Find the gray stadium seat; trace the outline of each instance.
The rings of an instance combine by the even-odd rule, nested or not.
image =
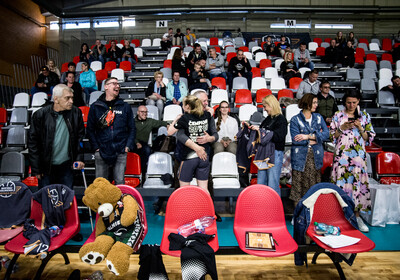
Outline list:
[[[321,44],[321,48],[322,47],[326,48],[330,46],[330,44],[326,42],[322,42]]]
[[[148,112],[147,117],[150,118],[157,120],[161,119],[159,117],[159,112],[157,107],[153,105],[146,105]]]
[[[362,93],[376,93],[376,88],[374,80],[370,79],[365,79],[365,78],[361,80],[361,88],[360,88]]]
[[[90,106],[104,93],[101,91],[95,91],[90,94],[89,106]]]
[[[258,46],[258,43],[253,41],[251,43],[250,41],[248,47],[250,51],[251,51],[254,46]]]
[[[390,62],[391,61],[383,60],[379,62],[379,69],[387,68],[388,69],[392,70],[392,66]]]
[[[25,130],[24,126],[14,126],[9,129],[7,136],[6,146],[3,150],[3,152],[9,152],[13,151],[15,152],[19,152],[25,149],[26,149],[27,143],[27,130]]]
[[[232,92],[234,92],[239,89],[248,89],[248,86],[247,79],[243,77],[235,77],[233,80],[232,88]]]
[[[367,51],[365,52],[369,51],[368,46],[366,43],[359,43],[358,46],[359,48],[363,48],[365,50],[363,51]]]
[[[148,163],[148,167],[146,176],[146,180],[142,188],[168,188],[172,186],[169,184],[165,185],[163,181],[161,180],[161,176],[165,174],[169,174],[173,177],[173,164],[171,155],[164,153],[160,152],[156,152],[150,155]]]
[[[374,70],[375,71],[377,71],[377,66],[375,61],[371,60],[367,60],[366,62],[365,60],[365,68],[370,68]]]
[[[15,108],[12,112],[10,120],[10,124],[13,125],[22,125],[26,126],[28,123],[28,112],[26,108]]]
[[[364,68],[363,71],[363,78],[366,79],[374,79],[372,80],[377,81],[377,79],[376,72],[371,68]]]
[[[355,81],[359,82],[361,79],[360,74],[358,69],[353,68],[349,68],[348,70],[347,68],[347,72],[346,81]]]
[[[380,107],[391,107],[395,106],[395,99],[393,93],[392,93],[388,91],[384,91],[380,90],[378,93],[378,103]]]
[[[7,180],[16,181],[21,181],[24,176],[25,162],[24,155],[20,153],[16,152],[9,152],[5,154],[4,154],[2,159],[0,172],[2,181],[9,181]]]
[[[172,79],[172,69],[170,68],[161,68],[160,70],[163,74],[165,78],[170,79]]]

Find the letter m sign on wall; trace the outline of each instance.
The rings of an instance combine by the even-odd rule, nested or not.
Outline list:
[[[156,21],[156,28],[163,28],[168,27],[168,21],[166,20],[162,20],[160,21]]]
[[[288,28],[292,27],[296,27],[296,20],[289,19],[285,19],[284,21],[285,23],[285,27]]]

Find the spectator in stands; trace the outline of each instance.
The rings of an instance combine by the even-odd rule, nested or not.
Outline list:
[[[145,95],[147,99],[146,104],[149,105],[153,105],[157,106],[160,118],[162,116],[163,108],[164,108],[164,104],[166,101],[166,86],[163,82],[163,72],[157,70],[154,74],[154,81],[150,82],[146,91]]]
[[[187,59],[186,58],[187,68],[191,71],[192,71],[196,62],[202,59],[207,60],[207,55],[205,51],[203,51],[200,45],[201,44],[195,43],[193,46],[194,49],[190,52]]]
[[[351,41],[352,43],[353,48],[356,49],[358,45],[358,41],[355,37],[353,32],[350,32],[348,35],[347,41]]]
[[[400,45],[394,48],[391,49],[393,50],[390,50],[390,53],[392,53],[393,61],[397,61],[400,60]]]
[[[328,125],[330,125],[333,116],[338,109],[333,91],[329,90],[331,89],[329,81],[325,80],[320,83],[320,91],[317,95],[318,101],[318,105],[317,110],[316,112],[320,114]]]
[[[121,50],[121,61],[130,61],[133,68],[135,63],[136,65],[135,54],[135,48],[130,45],[130,41],[128,40],[124,40],[124,46]]]
[[[102,64],[102,68],[104,68],[106,53],[106,48],[101,42],[99,39],[97,39],[93,48],[92,47],[92,51],[93,61],[100,61]]]
[[[313,185],[321,182],[321,170],[323,163],[324,151],[323,144],[329,137],[329,131],[325,122],[322,116],[316,112],[318,105],[318,98],[313,94],[307,92],[300,100],[298,104],[299,108],[302,109],[300,113],[292,118],[290,122],[290,132],[292,139],[291,155],[292,177],[292,186],[289,198],[293,201],[295,206],[309,189]]]
[[[46,66],[48,67],[50,71],[56,73],[60,79],[61,74],[59,69],[58,68],[55,64],[55,61],[53,59],[49,59]]]
[[[187,141],[182,141],[178,135],[178,140],[184,145],[182,153],[182,162],[180,167],[179,180],[180,186],[189,185],[194,176],[197,180],[197,185],[207,191],[208,191],[208,182],[210,167],[209,159],[210,143],[198,140],[205,137],[202,135],[208,135],[210,138],[210,124],[214,122],[210,113],[204,111],[202,102],[195,95],[191,95],[184,98],[183,105],[188,113],[181,116],[175,125],[175,129],[179,129],[178,134],[185,134]]]
[[[120,184],[124,184],[124,176],[126,165],[127,152],[133,151],[135,142],[135,125],[132,111],[130,105],[122,100],[119,96],[120,88],[118,81],[115,77],[106,78],[104,86],[106,92],[100,96],[98,100],[91,105],[88,117],[87,128],[87,134],[92,147],[95,152],[96,178],[103,177],[112,181],[109,177],[109,169],[112,168],[115,182],[116,185]]]
[[[109,61],[115,61],[118,66],[121,59],[121,49],[115,44],[117,44],[115,40],[112,40],[110,44],[111,44],[111,46],[108,51],[107,54],[107,62]]]
[[[282,34],[281,39],[277,46],[278,50],[278,54],[279,53],[281,57],[284,57],[285,51],[287,48],[290,48],[290,44],[287,41],[285,36],[283,35]]]
[[[190,85],[189,90],[190,91],[194,89],[202,89],[208,92],[209,88],[211,88],[211,83],[209,79],[207,79],[204,72],[205,72],[201,66],[200,62],[196,62],[194,66],[194,70],[191,73],[191,80],[192,84]]]
[[[351,41],[347,41],[346,45],[343,50],[343,67],[354,67],[355,59],[355,51],[352,45],[352,43]]]
[[[66,85],[73,90],[73,105],[77,107],[84,106],[85,106],[85,102],[83,98],[83,95],[82,88],[79,82],[75,82],[75,73],[73,72],[68,72],[66,73],[67,79],[66,77],[67,80],[64,84]]]
[[[41,70],[41,74],[39,74],[34,87],[33,87],[30,92],[32,96],[33,95],[38,92],[44,92],[48,94],[51,94],[54,87],[55,86],[59,83],[59,78],[56,73],[50,71],[48,67],[47,66],[43,66],[40,70]]]
[[[186,34],[184,39],[185,41],[185,45],[187,46],[191,45],[192,46],[195,44],[196,38],[195,34],[191,32],[191,29],[189,28],[186,29]]]
[[[280,68],[282,77],[284,78],[287,86],[289,85],[289,80],[294,77],[298,77],[301,78],[301,74],[298,70],[295,63],[294,62],[294,55],[290,48],[288,50],[287,48],[284,57],[284,61],[281,63]]]
[[[184,42],[184,39],[185,35],[181,32],[180,28],[177,28],[176,32],[173,37],[173,43],[171,44],[178,46],[182,46]]]
[[[285,117],[282,113],[280,105],[278,101],[274,95],[269,95],[263,98],[263,105],[264,109],[268,114],[267,118],[264,119],[260,126],[252,125],[248,127],[254,130],[259,130],[259,128],[263,128],[271,131],[274,133],[271,141],[275,144],[275,151],[274,166],[268,169],[258,170],[257,183],[269,186],[273,189],[280,195],[281,193],[279,185],[280,177],[283,161],[283,157],[285,145],[285,140],[287,132],[287,121]]]
[[[180,77],[184,77],[186,78],[188,77],[187,73],[186,62],[185,60],[186,56],[184,53],[184,58],[182,56],[182,49],[178,48],[176,48],[174,54],[172,58],[172,72],[178,72],[180,73]]]
[[[214,154],[225,151],[230,152],[236,155],[237,146],[237,142],[235,139],[235,137],[238,132],[238,124],[237,120],[229,115],[229,103],[226,101],[222,101],[219,105],[217,113],[217,119],[215,119],[215,123],[218,134],[219,141],[215,142],[213,145],[214,150]]]
[[[382,88],[381,91],[388,91],[392,92],[396,101],[396,105],[399,104],[400,98],[400,77],[396,75],[391,78],[392,84],[393,85],[389,85]]]
[[[182,105],[181,103],[183,99],[188,94],[188,90],[185,83],[181,82],[180,81],[180,76],[179,72],[173,72],[173,76],[172,81],[168,83],[166,91],[166,105],[175,104],[183,106]]]
[[[278,49],[272,40],[272,38],[271,36],[267,36],[266,41],[263,46],[263,50],[266,54],[269,59],[271,59],[273,55],[274,56],[278,55]]]
[[[319,91],[321,82],[317,79],[319,74],[318,70],[314,69],[308,73],[308,78],[303,80],[300,84],[296,95],[296,98],[300,100],[306,92],[307,93],[312,93],[315,95],[317,95]]]
[[[342,31],[338,31],[335,39],[336,41],[336,47],[341,48],[339,49],[343,49],[345,47],[346,43],[346,39],[343,35]]]
[[[85,132],[82,114],[79,108],[73,106],[73,90],[69,87],[62,84],[54,86],[54,102],[40,109],[33,114],[29,131],[29,138],[28,143],[29,153],[29,157],[32,174],[38,178],[39,188],[52,184],[63,184],[71,188],[73,184],[73,175],[72,168],[76,162],[78,170],[84,168],[84,163],[78,160],[78,151]]]
[[[169,47],[170,49],[172,45],[173,33],[173,29],[171,28],[169,28],[167,33],[164,34],[162,38],[161,43],[162,50],[167,51],[168,51]]]
[[[232,88],[233,79],[236,77],[243,77],[247,79],[248,87],[250,90],[251,86],[252,76],[252,72],[251,70],[252,68],[249,62],[244,54],[243,50],[238,49],[237,52],[237,56],[232,58],[229,63],[228,68],[228,82],[229,88]]]
[[[211,47],[209,50],[209,55],[207,59],[206,60],[206,65],[205,69],[208,71],[211,80],[215,77],[222,77],[226,79],[227,79],[226,72],[225,74],[224,67],[224,58],[221,54],[217,53],[215,47]]]
[[[87,43],[83,43],[81,46],[81,48],[79,56],[80,62],[85,62],[89,64],[93,61],[92,53]]]
[[[306,67],[311,69],[312,71],[314,68],[314,64],[311,60],[310,54],[308,49],[306,48],[306,44],[305,42],[301,42],[299,48],[295,50],[294,55],[294,61],[296,64],[296,66],[298,69],[302,67]]]
[[[76,72],[76,64],[73,62],[69,62],[68,65],[68,70],[67,72],[74,72],[75,74],[75,81],[78,82],[79,82],[80,73],[78,72]],[[66,73],[65,71],[61,76],[60,83],[65,83],[66,81]]]
[[[333,64],[333,68],[335,69],[338,67],[337,64],[340,63],[340,56],[341,54],[336,45],[336,40],[334,39],[332,39],[330,43],[330,46],[325,49],[325,55],[323,59],[324,62]]]
[[[94,72],[90,69],[88,63],[84,62],[82,64],[82,73],[81,73],[79,82],[81,85],[84,92],[86,96],[86,102],[88,103],[90,98],[90,94],[94,91],[98,90],[96,76]]]
[[[148,113],[147,107],[143,105],[138,107],[138,113],[136,117],[135,116],[136,137],[135,141],[136,145],[136,149],[134,151],[140,156],[141,160],[142,177],[144,178],[147,170],[147,165],[149,157],[151,153],[151,148],[148,144],[150,134],[153,129],[157,129],[162,126],[167,126],[168,124],[167,122],[153,119],[147,117]]]
[[[369,232],[368,228],[364,223],[359,215],[359,211],[371,211],[370,189],[369,188],[368,178],[365,145],[371,145],[375,135],[368,112],[360,111],[359,102],[361,98],[361,94],[355,90],[350,90],[343,96],[344,109],[335,113],[330,126],[330,131],[331,139],[335,145],[335,153],[332,170],[332,181],[346,192],[353,200],[355,204],[355,212],[359,229],[364,232]]]
[[[208,97],[206,93],[200,90],[193,93],[198,99],[200,99],[203,105],[203,110],[209,112],[213,117],[214,113],[214,109],[213,108],[209,106],[208,101]],[[212,130],[214,134],[214,129],[216,134],[216,131],[213,125],[214,124],[210,124],[212,125]]]

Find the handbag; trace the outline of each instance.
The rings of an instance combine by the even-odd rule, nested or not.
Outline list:
[[[161,152],[169,153],[175,150],[176,144],[176,138],[173,136],[166,136],[161,146],[160,151]]]

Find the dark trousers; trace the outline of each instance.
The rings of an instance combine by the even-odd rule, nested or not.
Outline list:
[[[248,87],[249,91],[251,88],[252,76],[252,72],[246,72],[241,76],[247,79]],[[233,73],[229,72],[227,72],[228,76],[228,81],[229,89],[232,90],[233,83],[233,79],[239,75],[235,74],[235,76]]]
[[[69,160],[59,165],[52,165],[51,167],[50,174],[46,174],[42,176],[42,177],[38,182],[38,188],[40,189],[43,187],[53,184],[63,184],[67,186],[72,189],[73,183],[73,177],[72,164]]]
[[[135,153],[136,152],[140,157],[141,161],[141,166],[143,178],[145,178],[145,175],[147,171],[147,166],[149,157],[151,153],[152,153],[151,148],[148,144],[141,141],[140,140],[140,145],[141,143],[142,147],[141,149],[136,149]]]

